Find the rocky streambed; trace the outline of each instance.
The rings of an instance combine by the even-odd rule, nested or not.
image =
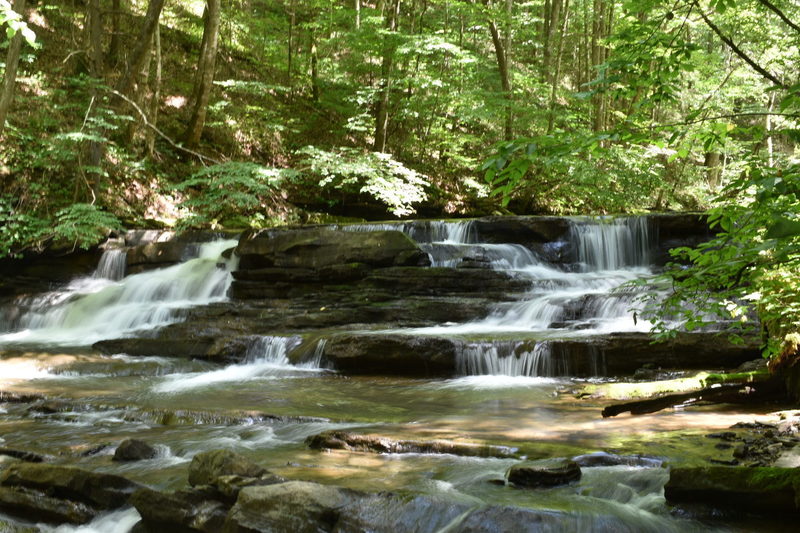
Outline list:
[[[524,217],[280,229],[238,235],[129,231],[100,250],[2,263],[0,291],[0,409],[0,506],[14,528],[88,522],[98,531],[180,531],[354,531],[685,530],[780,528],[797,509],[792,506],[797,415],[781,403],[783,385],[742,364],[760,357],[756,339],[737,346],[711,332],[681,334],[667,344],[651,344],[645,323],[634,318],[638,290],[623,284],[657,273],[670,247],[696,243],[709,236],[697,215],[607,219]],[[601,417],[621,402],[645,400],[662,397],[660,408],[635,406],[627,411],[647,414]],[[621,397],[599,388],[638,382],[647,392]],[[91,491],[127,487],[112,505]],[[198,462],[207,461],[224,465],[198,478]],[[781,501],[774,507],[743,502]]]

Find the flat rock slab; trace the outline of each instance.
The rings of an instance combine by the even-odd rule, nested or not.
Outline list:
[[[352,451],[356,451],[380,453],[398,453],[447,454],[476,457],[513,457],[514,449],[508,447],[446,441],[398,440],[383,436],[365,435],[338,430],[332,430],[308,437],[306,441],[307,445],[314,449],[342,449]]]

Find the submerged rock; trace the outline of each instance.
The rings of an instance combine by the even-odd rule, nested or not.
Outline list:
[[[157,456],[157,450],[149,444],[141,440],[135,439],[126,439],[119,444],[112,458],[113,461],[135,461],[151,459]]]
[[[792,468],[711,466],[703,467],[671,468],[670,478],[665,487],[665,498],[672,503],[701,503],[759,513],[779,512],[788,513],[797,513],[800,509],[800,469]]]
[[[228,450],[221,449],[200,453],[194,456],[190,464],[188,478],[189,484],[193,486],[212,484],[218,477],[234,475],[245,477],[259,477],[268,473],[264,468],[238,453]]]
[[[508,481],[518,486],[527,487],[551,487],[566,484],[581,479],[581,469],[577,462],[567,459],[552,459],[548,460],[514,465],[508,471]]]
[[[364,435],[338,430],[333,430],[306,438],[307,445],[314,449],[340,449],[381,453],[400,453],[450,454],[462,456],[481,457],[506,457],[513,456],[514,452],[512,448],[505,447],[437,440],[438,441],[396,440],[387,437],[371,435]]]

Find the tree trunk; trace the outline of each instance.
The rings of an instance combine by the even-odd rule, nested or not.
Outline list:
[[[0,95],[0,137],[2,137],[4,130],[6,118],[13,102],[17,71],[21,52],[23,37],[21,31],[17,31],[12,38],[7,52],[4,77],[2,91]],[[14,0],[13,7],[14,11],[24,17],[25,5],[25,0]]]
[[[504,45],[495,22],[493,20],[489,22],[489,28],[493,43],[500,76],[501,85],[506,102],[505,106],[504,139],[510,141],[513,137],[513,118],[511,104],[512,90],[508,65],[508,59]]]
[[[554,128],[556,100],[557,98],[557,88],[560,80],[561,74],[562,55],[569,19],[569,0],[565,0],[563,8],[563,19],[559,28],[559,32],[557,36],[557,47],[555,59],[555,65],[551,79],[551,90],[548,122],[547,133],[551,133]]]
[[[123,0],[113,0],[112,3],[111,26],[111,33],[108,56],[109,62],[110,65],[115,66],[119,61],[121,53],[121,18],[124,7]]]
[[[394,44],[390,35],[384,37],[379,98],[377,103],[374,142],[373,149],[377,152],[386,152],[388,132],[390,93],[394,51]],[[386,29],[391,33],[396,32],[400,9],[401,0],[390,0],[386,23]]]
[[[291,100],[294,96],[293,75],[293,66],[294,44],[294,34],[296,22],[296,0],[291,0],[290,6],[289,23],[289,27],[287,43],[287,84],[289,88],[289,94]]]
[[[604,51],[600,41],[605,37],[604,32],[606,27],[605,18],[606,12],[605,5],[603,0],[593,0],[593,15],[591,52],[591,62],[593,67],[597,67],[604,62]],[[595,94],[593,97],[593,131],[598,132],[605,130],[605,99],[603,94]],[[596,70],[595,77],[604,77],[604,73]]]
[[[361,25],[361,0],[355,0],[355,27],[356,29],[360,29]]]
[[[312,101],[315,103],[319,102],[320,95],[318,73],[318,55],[316,41],[316,31],[312,28],[310,37],[311,41],[310,51],[311,59],[310,57],[311,77],[311,87]]]
[[[117,83],[116,90],[120,93],[126,96],[130,96],[136,92],[136,88],[140,80],[142,67],[151,49],[154,34],[159,21],[161,12],[164,6],[165,0],[150,0],[145,17],[144,24],[137,40],[137,45],[133,51],[125,73]]]
[[[200,51],[194,95],[194,108],[184,138],[187,146],[194,147],[199,143],[204,125],[215,73],[215,64],[218,47],[219,32],[221,17],[221,0],[207,0],[204,24],[204,46]]]
[[[157,125],[160,102],[160,92],[162,77],[162,55],[160,35],[160,29],[157,28],[154,36],[155,66],[155,73],[150,91],[151,95],[149,114],[149,121],[153,126]],[[147,152],[150,157],[154,156],[155,134],[152,128],[147,128],[146,139]]]

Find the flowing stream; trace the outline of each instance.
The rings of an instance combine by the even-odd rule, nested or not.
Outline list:
[[[516,490],[496,484],[519,459],[461,457],[444,454],[381,454],[309,451],[303,440],[327,429],[344,429],[401,439],[441,439],[506,445],[526,458],[569,457],[590,452],[639,453],[690,464],[713,454],[713,443],[703,436],[710,428],[723,428],[750,415],[741,412],[673,411],[633,418],[599,419],[599,405],[556,394],[576,383],[550,362],[548,339],[647,329],[650,325],[633,319],[634,292],[614,292],[624,282],[651,274],[650,237],[646,219],[627,218],[602,221],[575,219],[570,236],[574,261],[552,265],[521,245],[484,243],[469,222],[430,223],[424,231],[413,225],[349,226],[348,230],[401,229],[421,243],[438,266],[450,267],[475,259],[530,281],[530,288],[511,303],[498,304],[487,316],[465,323],[400,331],[410,335],[476,335],[482,339],[465,342],[458,364],[461,377],[450,379],[345,376],[324,368],[325,336],[320,337],[309,361],[292,366],[287,355],[302,342],[295,336],[252,336],[244,362],[226,366],[164,357],[100,356],[87,347],[95,341],[139,333],[182,319],[187,308],[224,300],[237,259],[223,257],[236,241],[220,241],[203,245],[182,264],[125,277],[119,251],[103,257],[94,275],[24,303],[22,311],[0,325],[0,390],[42,394],[55,399],[43,405],[0,404],[0,446],[56,456],[56,461],[121,474],[162,489],[184,488],[188,463],[197,452],[225,447],[244,453],[279,475],[373,491],[402,491],[443,496],[475,505],[507,505],[551,511],[561,531],[698,531],[738,529],[723,518],[707,524],[671,514],[662,494],[668,474],[658,460],[646,466],[586,467],[579,483],[544,491]],[[110,462],[116,444],[128,436],[148,440],[160,448],[156,458],[130,464]],[[103,516],[83,531],[126,532],[138,518],[133,510]],[[678,430],[685,436],[678,440],[668,438]]]

